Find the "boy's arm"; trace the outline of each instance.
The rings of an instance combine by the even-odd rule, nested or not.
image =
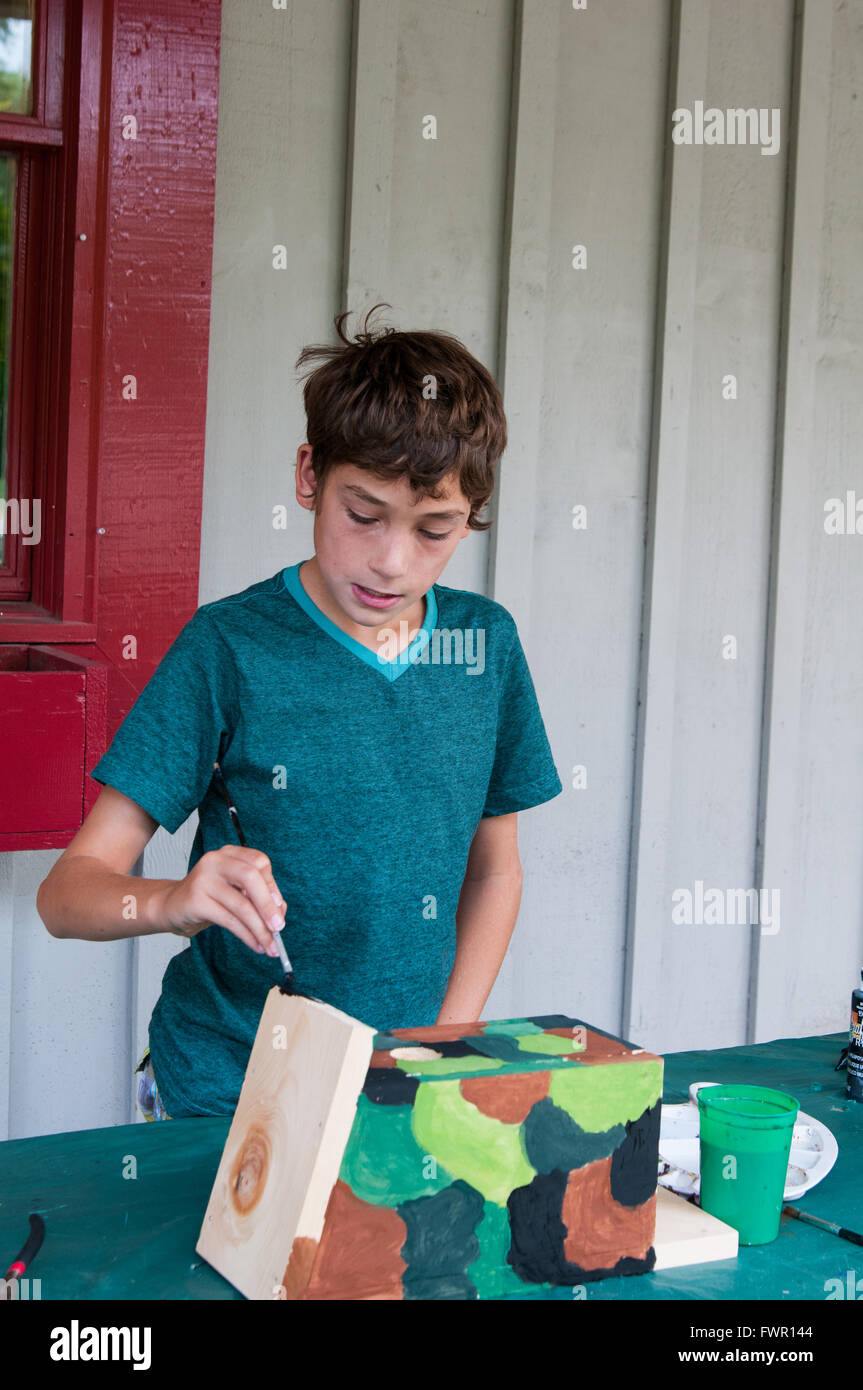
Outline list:
[[[145,880],[128,875],[157,828],[158,823],[138,805],[114,789],[105,786],[77,834],[40,885],[36,900],[37,911],[52,936],[104,940],[156,933],[165,928],[150,924],[148,910],[152,899],[165,881]],[[136,917],[123,916],[124,899],[129,894],[135,903]]]
[[[481,819],[472,842],[456,915],[457,940],[455,958],[446,993],[436,1023],[441,1024],[478,1021],[502,963],[516,920],[522,892],[522,872],[518,850],[517,827],[518,812]]]
[[[83,825],[40,886],[36,898],[37,911],[50,934],[58,938],[114,940],[166,932],[189,936],[214,922],[226,927],[259,953],[277,954],[270,923],[277,918],[281,927],[284,923],[284,904],[274,882],[267,856],[248,847],[227,846],[202,856],[184,880],[145,879],[129,873],[159,825],[142,807],[113,787],[105,786]]]

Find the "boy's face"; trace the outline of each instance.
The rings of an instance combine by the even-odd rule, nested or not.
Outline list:
[[[331,468],[315,502],[314,541],[317,570],[330,595],[350,620],[363,627],[379,627],[409,613],[437,580],[461,539],[471,533],[467,523],[471,505],[452,474],[444,479],[445,495],[440,498],[417,497],[405,476],[388,481],[348,463]],[[308,494],[316,487],[310,446],[304,443],[297,452],[297,501],[309,510],[314,504]]]

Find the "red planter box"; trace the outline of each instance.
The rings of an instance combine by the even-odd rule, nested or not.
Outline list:
[[[0,726],[3,730],[3,753],[0,759],[0,851],[62,847],[70,842],[100,790],[86,774],[106,749],[108,668],[104,664],[47,646],[4,645],[0,647]]]

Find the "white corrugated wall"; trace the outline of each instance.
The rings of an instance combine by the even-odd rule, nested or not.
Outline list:
[[[503,383],[510,429],[492,532],[464,540],[442,581],[492,594],[517,616],[565,793],[520,818],[525,884],[520,920],[486,1016],[565,1011],[662,1051],[841,1029],[863,955],[863,624],[863,536],[826,534],[823,504],[859,486],[863,404],[862,0],[585,0],[306,0],[223,0],[218,170],[200,602],[231,592],[311,554],[311,519],[293,503],[293,464],[305,423],[293,362],[303,344],[329,338],[333,313],[390,302],[389,323],[455,332]],[[174,938],[97,944],[53,941],[35,915],[35,891],[55,854],[0,855],[0,1133],[16,1136],[125,1122],[134,1117],[131,1077]],[[694,105],[780,109],[780,147],[670,144],[671,110]],[[765,888],[781,917],[767,927],[674,922],[673,892]],[[160,831],[145,855],[144,872],[157,877],[183,873],[193,823],[171,838]],[[289,529],[273,530],[272,508],[288,505]],[[272,270],[273,245],[287,246],[287,270]]]

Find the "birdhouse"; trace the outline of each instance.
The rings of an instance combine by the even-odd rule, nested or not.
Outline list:
[[[543,1285],[578,1285],[605,1277],[649,1271],[653,1264],[662,1059],[573,1018],[558,1015],[379,1032],[325,1004],[274,989],[268,995],[196,1250],[249,1299],[523,1299]]]

